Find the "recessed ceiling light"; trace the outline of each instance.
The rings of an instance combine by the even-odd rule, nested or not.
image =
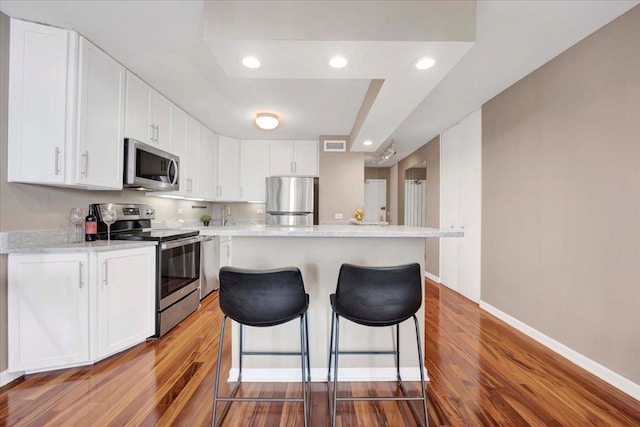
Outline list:
[[[261,64],[258,58],[251,56],[249,56],[242,59],[242,63],[245,67],[253,69],[258,68],[259,68]]]
[[[276,128],[279,124],[279,119],[277,115],[272,113],[261,112],[263,113],[257,113],[255,120],[256,125],[260,128],[264,130],[271,130]]]
[[[370,140],[367,140],[363,142],[363,145],[368,146],[372,145],[374,143]]]
[[[431,58],[427,57],[418,61],[415,65],[416,69],[421,70],[425,70],[434,66],[435,64],[435,60]]]
[[[330,60],[329,65],[334,68],[342,68],[346,66],[348,62],[347,59],[341,56],[335,56]]]

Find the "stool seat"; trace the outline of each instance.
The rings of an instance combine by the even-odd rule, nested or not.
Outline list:
[[[387,267],[358,266],[351,264],[341,265],[335,294],[330,294],[330,303],[332,308],[331,329],[328,362],[327,389],[331,419],[331,427],[335,426],[338,401],[370,400],[393,401],[404,400],[409,401],[411,410],[418,421],[422,423],[412,401],[422,401],[424,418],[424,425],[428,425],[426,391],[420,329],[416,315],[422,305],[422,279],[419,263]],[[339,355],[395,355],[397,382],[404,396],[383,397],[361,396],[338,397],[338,365]],[[378,327],[395,326],[395,349],[388,351],[367,350],[359,351],[339,351],[339,323],[341,317],[358,324],[370,327]],[[417,397],[409,397],[400,374],[400,324],[410,318],[414,321],[416,336],[422,395]],[[333,394],[331,384],[332,358],[334,362],[333,369]]]
[[[211,425],[215,426],[222,423],[232,402],[250,401],[281,402],[299,402],[303,403],[304,419],[304,426],[308,425],[309,414],[310,376],[308,327],[307,312],[309,304],[309,296],[305,291],[301,271],[295,267],[264,270],[254,270],[225,266],[219,271],[219,306],[224,315],[221,324],[212,413]],[[243,356],[299,356],[301,361],[302,398],[235,397],[242,379]],[[300,352],[250,351],[243,351],[243,331],[245,326],[256,327],[267,327],[279,325],[296,319],[300,320]],[[239,323],[239,367],[238,379],[229,396],[219,397],[220,368],[225,328],[227,317]],[[218,401],[226,402],[219,420],[216,419]]]

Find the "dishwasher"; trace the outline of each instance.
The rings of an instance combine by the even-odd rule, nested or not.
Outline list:
[[[204,299],[204,298],[219,287],[219,282],[218,275],[220,267],[220,237],[214,236],[206,236],[208,237],[203,237],[201,245],[201,263],[200,286],[200,300]]]

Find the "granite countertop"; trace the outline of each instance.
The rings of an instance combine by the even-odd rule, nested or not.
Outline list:
[[[104,240],[89,242],[82,241],[78,243],[75,243],[73,232],[66,229],[58,229],[56,230],[41,230],[10,232],[0,233],[0,254],[35,253],[63,253],[96,252],[125,249],[141,247],[156,246],[157,242],[141,241],[104,241]]]
[[[271,226],[263,225],[234,225],[232,226],[221,226],[197,227],[201,235],[208,236],[269,237],[349,237],[404,238],[451,237],[464,237],[464,232],[457,230],[443,230],[434,228],[397,225],[319,225],[304,227]]]

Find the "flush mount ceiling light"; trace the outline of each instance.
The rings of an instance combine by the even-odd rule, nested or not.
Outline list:
[[[347,59],[341,56],[335,56],[330,60],[329,65],[334,68],[342,68],[346,66],[348,62]]]
[[[415,65],[416,69],[421,70],[425,70],[430,68],[434,66],[435,65],[435,61],[434,59],[429,57],[425,57],[425,58],[419,60]]]
[[[255,122],[258,127],[264,130],[271,130],[276,128],[279,124],[279,119],[276,114],[263,112],[257,114],[255,118]]]
[[[249,56],[242,59],[242,63],[245,67],[253,69],[258,68],[260,67],[261,63],[258,58],[251,56]]]
[[[363,145],[368,146],[370,146],[374,143],[370,140],[367,140],[363,142]]]

